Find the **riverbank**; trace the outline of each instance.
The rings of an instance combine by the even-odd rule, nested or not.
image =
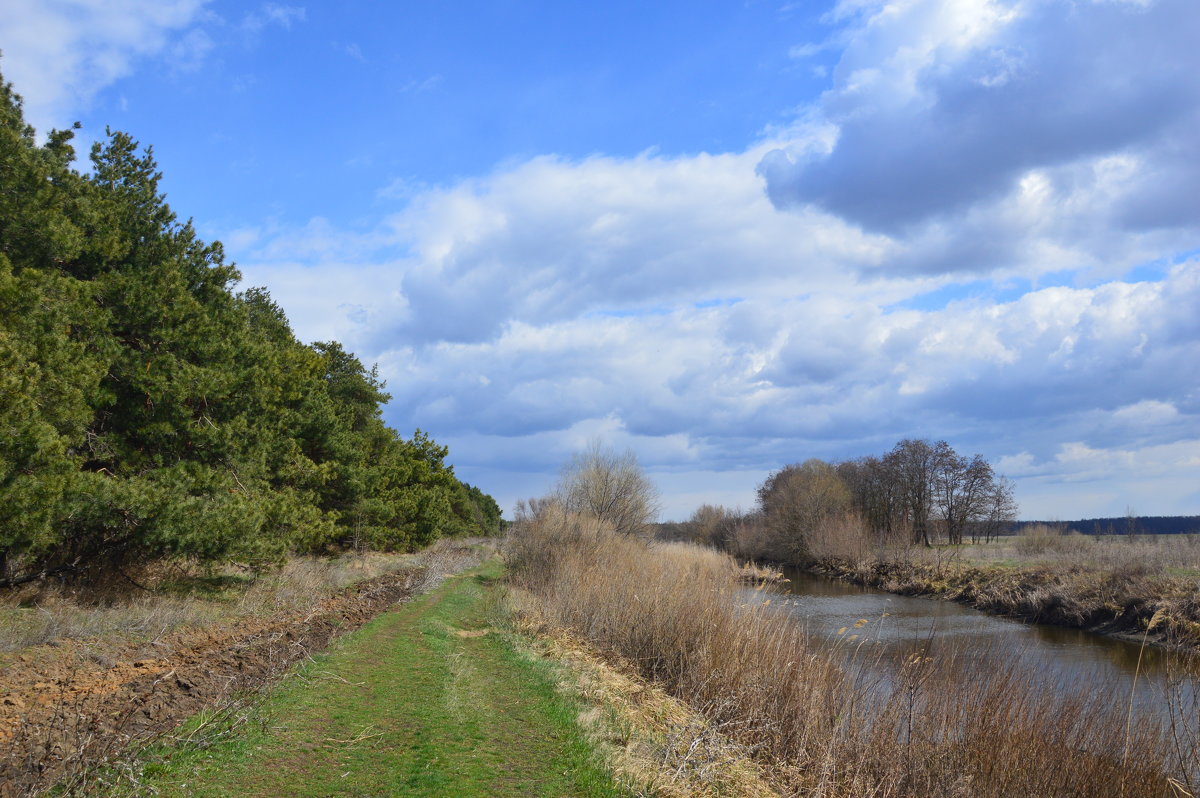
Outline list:
[[[1187,650],[1200,651],[1200,579],[1187,568],[1146,564],[1144,554],[1127,545],[1128,560],[1088,557],[1096,552],[1080,549],[1066,556],[1052,550],[1049,556],[1004,557],[985,549],[931,550],[853,559],[828,557],[806,564],[813,572],[903,595],[921,595],[960,602],[985,612]],[[1074,541],[1074,546],[1121,546],[1112,542],[1097,543]]]
[[[514,582],[530,595],[539,624],[569,631],[600,654],[632,663],[642,676],[703,715],[711,727],[751,752],[779,793],[831,797],[855,796],[999,798],[1018,794],[1077,796],[1173,796],[1172,777],[1187,788],[1198,772],[1196,730],[1189,725],[1176,728],[1188,737],[1181,748],[1170,744],[1162,713],[1144,713],[1128,701],[1081,681],[1066,690],[1041,682],[1013,661],[982,669],[971,667],[978,653],[949,645],[914,653],[882,650],[854,631],[872,622],[864,618],[840,631],[832,652],[826,640],[815,640],[771,592],[746,590],[734,561],[710,549],[678,544],[651,544],[606,530],[603,525],[548,505],[513,527],[506,547]]]

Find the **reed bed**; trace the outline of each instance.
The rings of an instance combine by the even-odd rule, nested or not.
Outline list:
[[[800,625],[773,608],[770,590],[749,591],[738,582],[738,568],[730,558],[691,546],[657,545],[613,533],[599,522],[567,513],[553,504],[541,504],[515,524],[505,547],[512,582],[534,598],[538,623],[570,630],[598,650],[632,662],[642,674],[701,712],[717,730],[755,754],[783,793],[816,796],[1165,796],[1194,794],[1196,763],[1184,761],[1195,746],[1194,727],[1181,723],[1175,740],[1157,717],[1139,716],[1108,695],[1065,695],[1030,682],[1031,675],[1009,669],[980,673],[963,653],[930,649],[888,663],[870,660],[885,655],[846,634],[840,651],[829,652],[808,639]]]

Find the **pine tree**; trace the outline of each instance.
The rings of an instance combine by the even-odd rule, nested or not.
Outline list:
[[[292,551],[335,551],[346,547],[415,548],[444,535],[494,531],[500,514],[492,498],[459,482],[445,459],[448,451],[419,430],[407,441],[383,423],[381,407],[389,398],[377,373],[335,342],[306,345],[296,339],[283,312],[262,288],[233,293],[240,276],[218,243],[201,242],[190,222],[180,222],[159,189],[160,175],[151,153],[127,134],[109,131],[106,141],[93,146],[91,176],[73,171],[72,131],[52,131],[41,146],[22,117],[20,98],[0,79],[0,459],[0,587],[48,573],[96,572],[163,558],[184,557],[205,561],[272,562]]]

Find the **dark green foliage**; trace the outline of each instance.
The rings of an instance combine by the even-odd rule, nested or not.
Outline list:
[[[502,533],[503,527],[502,511],[494,498],[476,487],[464,482],[460,486],[460,494],[465,492],[466,502],[463,506],[466,512],[465,518],[469,521],[469,526],[484,530],[485,534],[492,535]]]
[[[0,586],[44,574],[95,571],[168,557],[265,563],[293,551],[328,552],[348,547],[415,548],[447,534],[492,534],[499,529],[499,510],[492,498],[459,482],[445,460],[447,451],[419,430],[407,441],[383,423],[380,407],[389,398],[377,374],[336,343],[303,344],[295,338],[283,313],[262,288],[234,294],[239,275],[219,246],[199,240],[190,222],[180,223],[157,188],[161,176],[150,154],[125,133],[109,132],[107,142],[93,146],[91,176],[74,172],[70,130],[52,132],[41,146],[23,120],[19,98],[0,79]]]

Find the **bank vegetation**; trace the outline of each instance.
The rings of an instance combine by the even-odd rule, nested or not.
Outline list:
[[[636,534],[618,534],[608,523],[549,500],[527,506],[510,531],[505,548],[512,581],[522,593],[529,622],[572,632],[602,655],[623,661],[704,715],[713,730],[755,756],[781,793],[820,796],[1162,796],[1195,794],[1200,766],[1195,707],[1173,707],[1169,723],[1100,694],[1066,693],[1030,681],[1033,675],[1006,668],[982,672],[963,666],[971,652],[922,649],[891,659],[867,643],[861,629],[847,629],[832,650],[809,639],[801,626],[781,611],[769,589],[746,589],[735,559],[707,547],[678,543],[653,543]]]
[[[957,600],[993,613],[1192,648],[1200,647],[1200,535],[1138,535],[1136,519],[1130,518],[1121,535],[1082,535],[1063,524],[1024,525],[1019,535],[1008,534],[1016,513],[1011,484],[979,456],[960,456],[947,443],[905,439],[885,455],[835,463],[812,459],[774,471],[758,490],[756,507],[745,513],[706,505],[685,522],[658,526],[658,537],[710,545],[743,560],[792,564],[897,593],[928,595]]]

